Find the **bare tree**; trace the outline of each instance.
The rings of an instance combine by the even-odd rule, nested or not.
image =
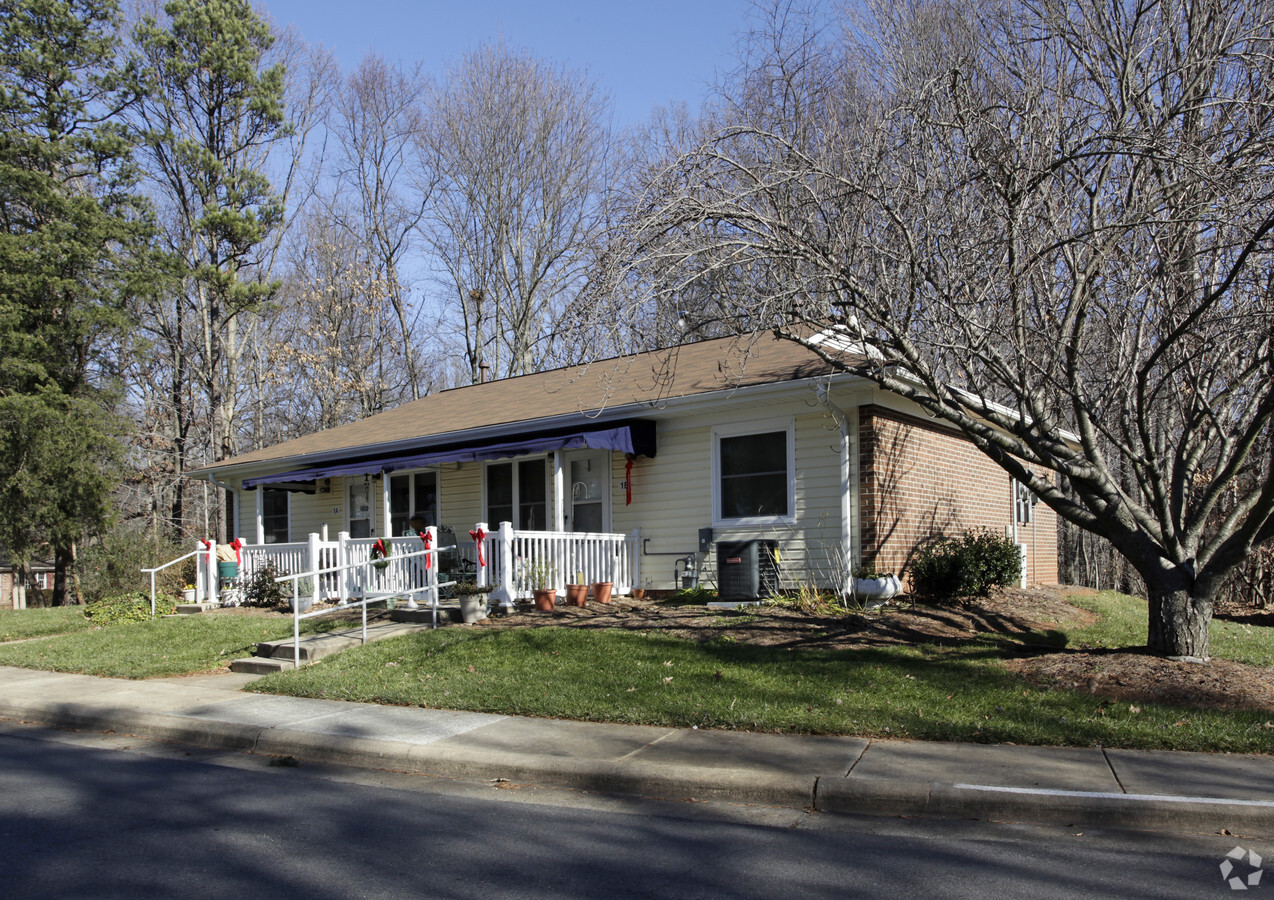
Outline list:
[[[347,79],[338,97],[331,131],[339,148],[334,169],[341,197],[348,201],[349,211],[336,216],[348,233],[366,246],[376,268],[375,280],[382,285],[396,317],[400,339],[394,344],[402,354],[408,376],[408,399],[416,399],[431,389],[427,368],[420,365],[415,347],[417,320],[423,304],[410,302],[406,266],[413,253],[413,239],[426,210],[430,195],[429,176],[416,158],[418,144],[412,139],[420,130],[420,104],[426,84],[418,66],[409,72],[392,68],[381,58],[373,55],[365,58]]]
[[[1219,0],[1005,0],[972,6],[941,1],[871,7],[872,14],[827,30],[789,6],[776,6],[731,90],[734,124],[686,152],[653,183],[632,240],[668,276],[652,288],[666,293],[685,273],[747,268],[751,288],[722,309],[735,330],[767,328],[808,345],[832,362],[914,401],[932,416],[952,424],[1068,521],[1107,539],[1140,575],[1149,596],[1149,648],[1158,654],[1206,657],[1213,597],[1228,574],[1274,533],[1271,428],[1274,402],[1274,6],[1266,0],[1232,4]],[[865,350],[869,362],[853,365],[842,348]]]
[[[436,185],[431,213],[423,226],[430,246],[445,271],[444,279],[452,300],[447,304],[465,343],[465,354],[472,380],[478,380],[482,364],[490,365],[497,378],[535,371],[552,355],[552,338],[561,308],[585,288],[602,220],[600,201],[609,146],[605,98],[588,78],[501,45],[487,45],[465,55],[449,68],[429,98],[427,120],[418,135]]]

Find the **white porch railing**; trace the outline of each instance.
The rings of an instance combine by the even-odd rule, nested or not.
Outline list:
[[[474,562],[473,580],[492,588],[491,599],[508,608],[517,600],[529,599],[540,575],[552,589],[561,590],[581,577],[585,583],[613,582],[615,594],[628,593],[640,580],[640,542],[637,530],[630,534],[518,531],[505,521],[493,533],[481,522],[472,531],[481,534],[481,550],[457,534],[459,547],[439,547],[436,530],[429,532],[433,544],[428,555],[419,536],[384,539],[391,550],[382,567],[372,562],[372,550],[378,538],[353,538],[342,532],[334,542],[312,533],[305,542],[240,545],[237,575],[221,579],[217,572],[216,545],[203,542],[193,554],[198,559],[198,599],[216,603],[223,591],[240,591],[255,574],[268,566],[295,585],[308,577],[312,590],[309,600],[352,600],[372,593],[378,596],[406,595],[433,578],[436,584],[439,553],[454,552],[456,557]],[[425,568],[426,555],[433,560],[430,571]]]

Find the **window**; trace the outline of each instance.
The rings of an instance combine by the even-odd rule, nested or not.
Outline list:
[[[1026,485],[1013,479],[1013,491],[1015,515],[1015,519],[1018,524],[1031,524],[1033,520],[1033,510],[1037,499]]]
[[[437,476],[434,471],[390,476],[391,535],[414,535],[419,530],[411,524],[418,519],[421,528],[438,525],[437,498]]]
[[[547,511],[546,463],[544,457],[515,462],[487,464],[485,472],[486,477],[487,521],[492,529],[506,520],[520,530],[545,530],[548,526]]]
[[[764,520],[788,519],[794,510],[794,440],[793,429],[790,423],[785,427],[759,432],[742,432],[738,429],[714,429],[714,473],[717,521]]]
[[[264,492],[262,498],[262,518],[265,543],[287,543],[289,539],[289,495],[287,491],[261,488]]]

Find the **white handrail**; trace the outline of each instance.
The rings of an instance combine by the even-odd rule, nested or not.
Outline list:
[[[150,575],[151,589],[150,596],[151,614],[152,620],[156,615],[156,597],[155,574],[169,567],[192,557],[208,552],[206,549],[197,549],[178,558],[150,569],[142,568],[141,571]]]
[[[437,628],[438,598],[438,589],[456,584],[454,580],[446,582],[436,582],[437,565],[436,558],[438,553],[457,549],[453,546],[434,548],[399,555],[392,559],[405,560],[422,556],[435,556],[435,565],[429,569],[432,576],[423,587],[391,592],[387,594],[369,594],[360,588],[362,599],[333,608],[303,613],[299,612],[299,584],[301,579],[312,577],[317,580],[318,576],[359,569],[380,568],[378,564],[386,562],[386,558],[353,563],[280,576],[274,579],[275,583],[292,582],[292,608],[294,623],[294,667],[300,669],[299,634],[299,624],[302,619],[314,618],[354,606],[361,607],[361,638],[364,645],[367,641],[367,605],[391,595],[407,594],[413,604],[417,593],[431,592],[432,626]]]

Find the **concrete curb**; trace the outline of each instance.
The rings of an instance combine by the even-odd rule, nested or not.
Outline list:
[[[1041,790],[984,785],[928,783],[882,778],[847,778],[839,774],[819,777],[815,790],[814,808],[826,812],[945,817],[1036,824],[1079,825],[1157,830],[1169,829],[1219,833],[1224,830],[1252,837],[1274,837],[1274,802],[1233,800],[1169,795],[1120,794],[1084,791]]]
[[[1216,798],[1035,789],[835,774],[803,775],[766,772],[751,768],[702,767],[473,750],[454,745],[424,744],[192,718],[123,707],[0,698],[0,718],[30,721],[72,730],[121,733],[214,749],[293,757],[310,762],[476,780],[504,780],[565,788],[674,800],[702,800],[810,809],[828,813],[955,818],[1034,824],[1230,833],[1257,838],[1274,838],[1274,801],[1229,800]]]

